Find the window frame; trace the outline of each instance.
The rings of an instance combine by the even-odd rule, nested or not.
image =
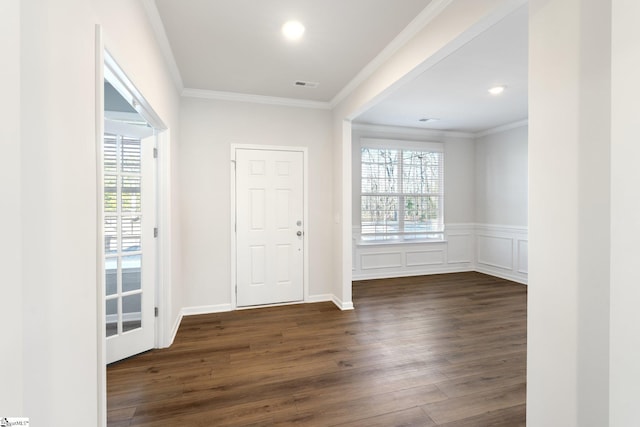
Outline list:
[[[444,220],[445,176],[444,167],[445,159],[444,144],[440,142],[424,141],[415,141],[391,139],[367,138],[360,138],[359,161],[359,220],[360,224],[359,231],[359,243],[362,244],[423,242],[428,241],[444,241],[445,224]],[[362,184],[363,178],[363,158],[362,154],[364,148],[376,149],[399,150],[397,163],[398,171],[398,191],[394,193],[382,192],[377,193],[363,192]],[[440,191],[436,193],[423,194],[417,193],[404,193],[402,188],[403,182],[403,155],[405,151],[436,152],[441,156],[438,177]],[[398,231],[388,232],[363,232],[363,206],[362,201],[365,196],[398,196]],[[439,202],[438,210],[437,229],[432,231],[428,230],[411,232],[404,231],[405,211],[405,197],[437,197]]]

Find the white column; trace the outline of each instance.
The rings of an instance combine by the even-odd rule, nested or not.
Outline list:
[[[95,19],[93,2],[85,0],[21,0],[21,165],[22,275],[23,289],[24,355],[23,360],[24,416],[29,417],[32,425],[56,427],[66,425],[96,426],[98,412],[97,320],[96,311],[98,296],[96,286],[96,179],[95,102]]]
[[[21,230],[20,129],[20,6],[21,0],[3,0],[0,4],[0,54],[2,58],[2,65],[0,69],[0,79],[3,83],[3,93],[0,107],[0,198],[2,202],[0,210],[0,221],[2,225],[0,251],[0,273],[2,277],[0,287],[0,336],[2,340],[2,349],[0,353],[0,376],[2,383],[0,387],[0,416],[23,416],[23,310],[21,260],[22,244]]]
[[[586,1],[576,0],[530,0],[529,171],[529,232],[528,385],[527,408],[527,426],[600,427],[608,425],[609,308],[610,202],[610,18],[611,0]]]
[[[638,426],[639,422],[637,409],[640,403],[640,287],[640,136],[640,49],[637,44],[640,39],[640,3],[636,0],[613,0],[612,63],[612,112],[611,181],[612,185],[611,204],[611,267],[610,376],[610,427]]]

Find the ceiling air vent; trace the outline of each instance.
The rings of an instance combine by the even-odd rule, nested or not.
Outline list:
[[[311,82],[298,80],[294,82],[294,86],[300,87],[313,88],[317,88],[319,84],[318,82]]]

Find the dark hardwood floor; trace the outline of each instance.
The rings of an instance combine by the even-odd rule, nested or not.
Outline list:
[[[184,318],[174,344],[170,349],[151,351],[108,367],[108,426],[119,426],[382,426],[513,427],[525,425],[526,315],[527,287],[476,272],[407,278],[354,282],[353,294],[356,311],[341,312],[331,303],[284,306]]]

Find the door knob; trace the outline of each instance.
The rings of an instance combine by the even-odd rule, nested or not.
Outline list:
[[[302,236],[303,232],[302,234],[302,231],[297,231],[296,235],[299,237]]]

